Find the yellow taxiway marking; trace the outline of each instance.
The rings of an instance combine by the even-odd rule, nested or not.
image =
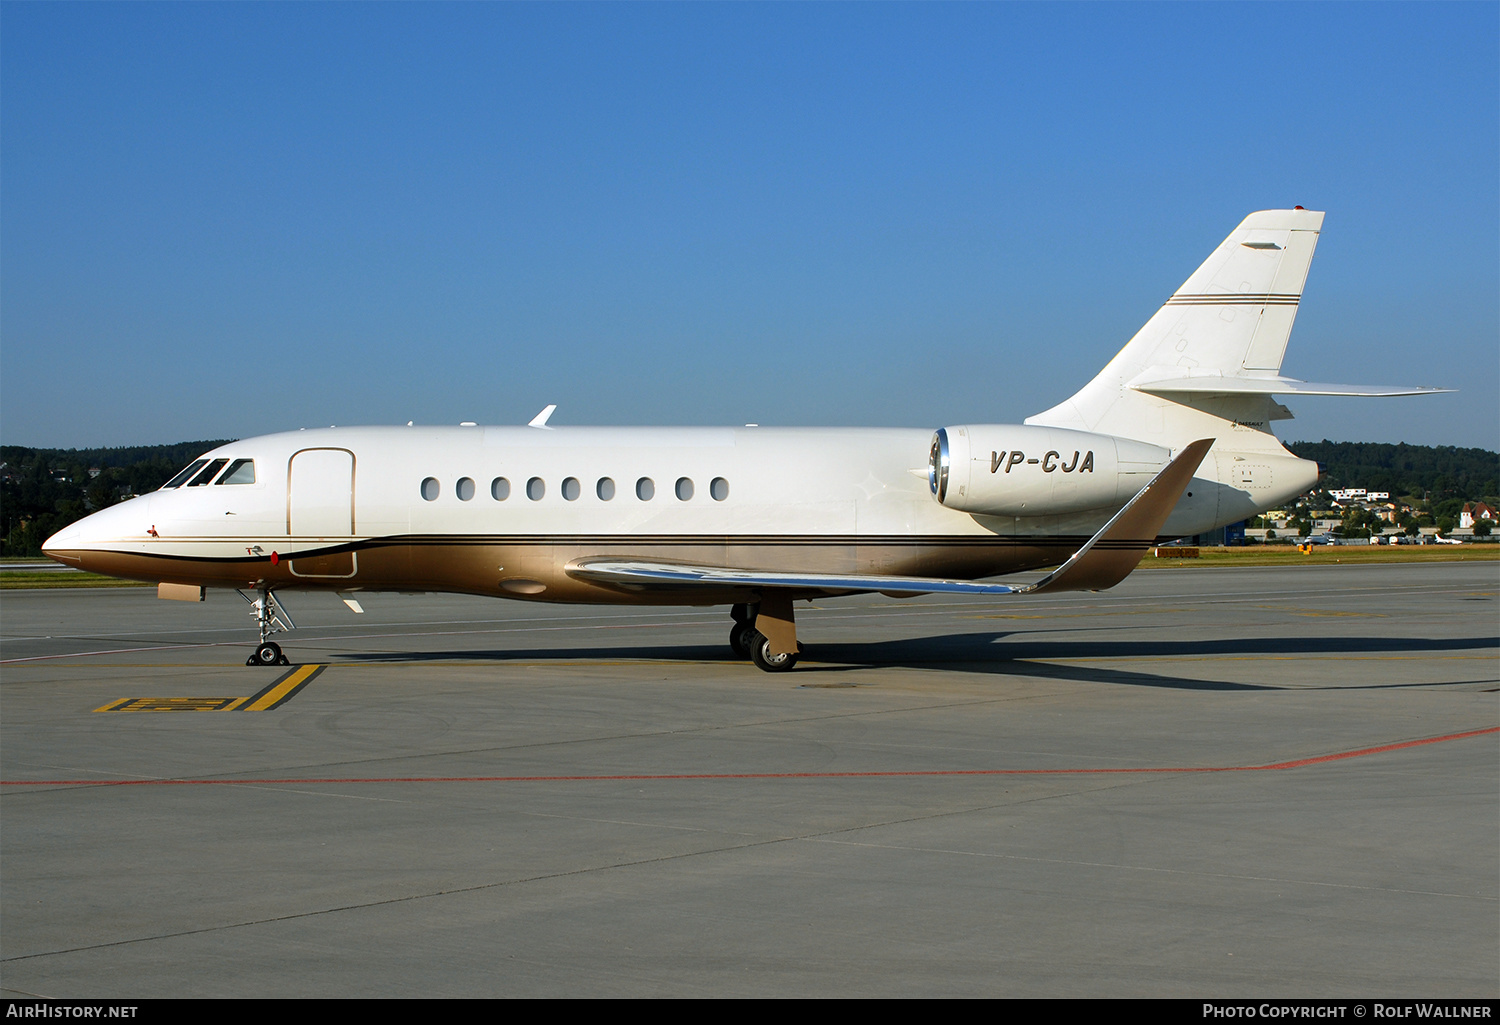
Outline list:
[[[325,665],[304,665],[295,669],[250,699],[235,710],[254,711],[265,711],[273,709],[287,701],[324,669]]]
[[[154,697],[120,699],[94,710],[97,712],[166,712],[189,711],[269,711],[285,703],[324,669],[326,665],[302,665],[290,671],[256,694],[246,697]]]
[[[147,697],[121,699],[96,709],[95,712],[162,712],[185,711],[226,711],[233,710],[246,699],[237,697]]]

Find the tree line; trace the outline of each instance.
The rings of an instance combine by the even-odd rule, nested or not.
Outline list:
[[[125,498],[157,489],[194,458],[229,441],[211,440],[163,445],[81,449],[50,449],[0,445],[0,532],[4,540],[0,555],[12,557],[41,555],[40,547],[47,537],[90,512],[116,504]]]
[[[1323,441],[1315,442],[1289,442],[1286,447],[1299,457],[1320,462],[1326,469],[1319,486],[1327,490],[1362,486],[1368,490],[1389,492],[1392,498],[1413,497],[1434,503],[1453,501],[1486,501],[1494,505],[1500,495],[1500,453],[1477,448]]]

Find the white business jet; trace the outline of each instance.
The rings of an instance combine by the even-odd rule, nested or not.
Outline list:
[[[1103,370],[1072,398],[1017,425],[963,425],[938,429],[620,428],[549,426],[550,406],[526,427],[364,427],[290,432],[234,442],[202,455],[159,490],[98,512],[50,537],[43,550],[55,560],[90,571],[156,582],[160,597],[201,601],[206,587],[237,588],[253,605],[261,642],[247,664],[287,664],[272,636],[293,624],[276,595],[287,590],[332,590],[359,612],[358,591],[438,591],[570,603],[730,605],[732,649],[768,672],[791,669],[799,652],[792,605],[797,600],[874,591],[900,597],[935,592],[1012,595],[1109,588],[1126,577],[1157,541],[1199,534],[1283,504],[1316,484],[1319,467],[1286,451],[1269,426],[1292,415],[1273,395],[1409,395],[1441,389],[1314,384],[1280,375],[1283,357],[1324,215],[1298,208],[1254,213],[1245,219]],[[1008,585],[979,578],[1057,566],[1034,584]]]

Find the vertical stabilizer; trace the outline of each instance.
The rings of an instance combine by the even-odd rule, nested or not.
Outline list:
[[[1269,422],[1291,416],[1267,391],[1227,387],[1222,395],[1205,386],[1169,398],[1135,389],[1135,383],[1175,378],[1230,378],[1240,382],[1277,378],[1325,214],[1296,209],[1263,211],[1249,215],[1089,384],[1063,403],[1027,419],[1024,423],[1097,432],[1141,440],[1176,450],[1199,438],[1234,438],[1234,447],[1284,451],[1269,430]]]

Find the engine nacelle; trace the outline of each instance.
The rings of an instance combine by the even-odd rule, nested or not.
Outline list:
[[[933,495],[943,506],[972,513],[1011,516],[1039,516],[1121,506],[1143,488],[1171,459],[1167,448],[1117,437],[1058,428],[1018,425],[966,425],[939,429],[933,437],[928,477]]]

